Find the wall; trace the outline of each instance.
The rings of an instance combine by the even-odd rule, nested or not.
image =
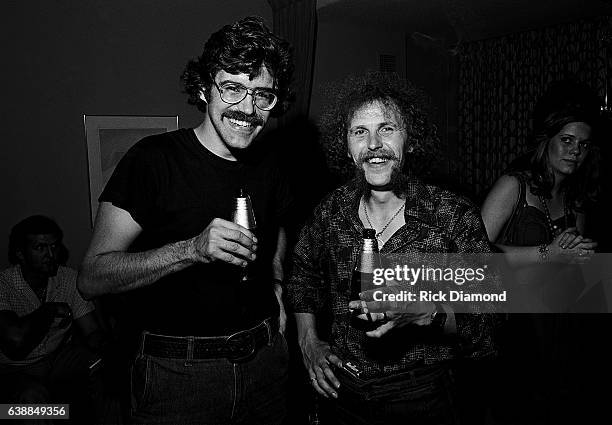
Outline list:
[[[325,84],[342,78],[351,73],[359,74],[369,70],[379,70],[379,55],[384,54],[397,56],[397,72],[421,88],[430,96],[434,109],[433,121],[437,124],[443,152],[452,159],[454,152],[454,141],[456,130],[454,93],[456,85],[451,77],[453,60],[444,50],[414,45],[410,38],[411,29],[392,25],[365,25],[361,22],[344,22],[337,19],[319,19],[311,109],[311,116],[316,120],[324,109],[326,100],[320,90]],[[434,168],[433,174],[438,184],[447,184],[448,159],[442,159]]]
[[[0,211],[0,268],[6,265],[6,242],[11,226],[30,214],[43,213],[54,217],[65,230],[65,242],[71,251],[70,266],[76,266],[80,261],[91,237],[86,149],[82,114],[149,115],[179,115],[179,126],[196,126],[201,118],[197,109],[186,103],[186,98],[181,92],[179,77],[187,60],[199,54],[204,42],[212,32],[225,24],[247,15],[260,15],[272,26],[272,12],[266,0],[230,0],[208,1],[199,0],[163,1],[130,0],[125,2],[117,0],[107,2],[88,0],[72,1],[24,0],[11,3],[4,8],[4,30],[10,38],[5,51],[3,102],[5,107],[0,159],[0,195],[3,201]]]
[[[405,55],[405,38],[403,29],[395,29],[379,26],[365,26],[361,24],[339,21],[334,21],[319,19],[318,28],[312,96],[311,103],[311,116],[317,118],[326,104],[320,89],[326,83],[340,79],[349,74],[360,74],[368,70],[379,70],[379,54],[395,55],[397,59],[397,71],[405,77],[406,62]]]

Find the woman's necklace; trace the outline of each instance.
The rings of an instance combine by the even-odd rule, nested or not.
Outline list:
[[[554,240],[554,238],[563,230],[553,223],[547,203],[545,199],[542,195],[538,195],[538,198],[544,210],[545,215],[548,226]],[[567,228],[568,226],[568,212],[565,200],[565,191],[563,191],[562,196],[562,200],[564,215],[564,227]]]
[[[379,245],[380,246],[384,245],[383,241],[380,238],[385,231],[398,215],[405,207],[405,201],[390,219],[384,226],[381,231],[377,232],[375,235]],[[364,213],[367,221],[371,228],[375,230],[375,228],[370,220],[367,210],[366,202],[362,200]]]

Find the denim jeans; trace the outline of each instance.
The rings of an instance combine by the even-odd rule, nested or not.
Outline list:
[[[391,425],[395,424],[426,425],[459,425],[459,415],[455,400],[455,384],[451,369],[428,366],[386,377],[362,381],[341,373],[336,375],[341,383],[338,393],[340,397],[327,404],[324,424],[353,425]]]
[[[288,371],[288,353],[287,344],[283,335],[277,332],[270,344],[262,346],[251,359],[236,364],[224,358],[191,360],[163,358],[142,354],[142,348],[132,368],[131,378],[132,384],[132,422],[148,424],[199,424],[203,425],[240,424],[258,424],[267,425],[280,424],[286,415],[286,398]]]

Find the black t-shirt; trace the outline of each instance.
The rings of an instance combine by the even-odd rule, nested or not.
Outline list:
[[[231,219],[234,198],[239,188],[245,188],[251,198],[257,225],[258,250],[255,265],[257,280],[241,283],[239,268],[225,263],[197,264],[166,276],[153,284],[128,294],[130,312],[137,329],[168,335],[194,335],[198,336],[225,335],[250,327],[262,319],[278,314],[278,305],[273,291],[272,272],[272,260],[275,250],[279,225],[283,227],[291,202],[286,180],[280,172],[272,155],[236,161],[228,161],[217,156],[200,144],[192,128],[147,137],[135,144],[120,161],[99,199],[127,211],[143,230],[130,248],[130,252],[140,252],[194,237],[203,231],[214,218]]]

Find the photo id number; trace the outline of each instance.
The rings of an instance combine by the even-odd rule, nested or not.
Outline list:
[[[63,404],[0,404],[0,419],[35,419],[39,418],[62,419],[69,419],[69,404]]]

